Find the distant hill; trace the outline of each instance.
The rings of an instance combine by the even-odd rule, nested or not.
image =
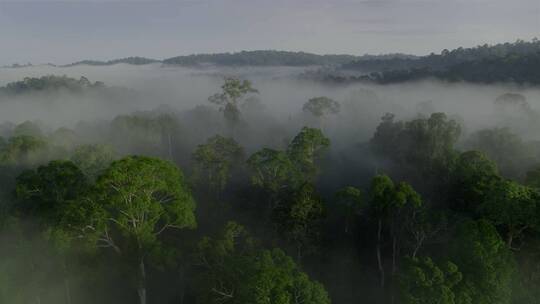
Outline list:
[[[126,64],[137,65],[142,65],[161,62],[160,60],[153,59],[142,57],[129,57],[125,58],[117,59],[107,61],[85,60],[69,64],[63,66],[66,67],[80,65],[103,66],[118,64],[122,63]]]
[[[435,71],[440,71],[448,69],[449,67],[464,63],[486,60],[495,60],[513,55],[520,56],[540,52],[540,40],[534,39],[530,42],[519,40],[513,43],[503,43],[492,45],[486,44],[471,48],[458,48],[451,50],[444,49],[440,54],[432,54],[416,58],[402,58],[398,57],[390,58],[378,58],[367,60],[355,60],[341,65],[341,69],[346,70],[357,70],[365,73],[372,72],[378,72],[395,71],[415,69],[429,69]]]
[[[390,83],[396,83],[434,78],[452,82],[460,81],[478,83],[512,82],[520,84],[529,84],[536,85],[540,84],[540,42],[537,38],[529,42],[521,40],[511,43],[478,46],[473,48],[459,48],[452,50],[444,50],[439,54],[435,54],[414,58],[399,57],[387,58],[358,59],[341,65],[333,69],[321,69],[313,71],[307,71],[299,76],[304,79],[324,82],[347,83],[362,81],[374,82],[383,84]]]
[[[540,84],[540,50],[539,52],[528,54],[509,54],[503,57],[491,57],[465,62],[458,63],[448,66],[442,70],[436,70],[428,67],[416,68],[405,70],[395,70],[371,74],[369,78],[380,83],[394,83],[431,78],[437,78],[442,80],[454,82],[461,81],[465,82],[482,83],[512,82],[520,84],[532,84],[536,85]]]
[[[417,56],[404,54],[364,55],[359,56],[346,54],[338,55],[320,55],[311,53],[269,50],[258,50],[254,51],[244,51],[233,53],[219,53],[197,54],[178,56],[162,60],[153,59],[141,57],[130,57],[106,61],[88,60],[84,60],[62,66],[67,67],[80,65],[105,66],[122,63],[136,65],[142,65],[161,62],[166,65],[174,65],[194,67],[199,67],[208,65],[225,66],[292,66],[296,67],[309,66],[339,66],[355,62],[364,62],[380,60],[414,60],[418,58]]]
[[[436,69],[429,67],[419,67],[391,70],[354,75],[344,73],[338,69],[330,70],[321,69],[313,71],[307,71],[298,76],[302,79],[321,82],[334,83],[373,82],[381,84],[399,83],[429,79],[438,79],[450,82],[461,82],[482,83],[486,84],[495,83],[514,83],[528,85],[540,85],[540,52],[528,54],[510,54],[503,57],[491,57],[448,65],[443,69]]]
[[[341,65],[356,60],[361,60],[389,58],[412,58],[415,56],[409,55],[398,54],[380,55],[366,55],[362,56],[346,55],[320,55],[303,52],[277,51],[273,50],[258,50],[256,51],[244,51],[233,53],[198,54],[183,56],[179,56],[163,60],[163,64],[189,66],[215,65],[222,66],[312,66],[316,65],[325,66],[332,66]]]
[[[103,66],[121,63],[139,65],[161,62],[165,65],[173,65],[195,67],[203,67],[207,65],[240,67],[245,66],[292,66],[296,67],[313,66],[320,66],[319,70],[306,72],[300,75],[301,78],[328,82],[342,82],[369,81],[381,83],[392,83],[416,80],[427,78],[437,78],[449,81],[462,81],[487,83],[496,82],[510,82],[534,84],[540,84],[540,63],[540,40],[534,39],[530,41],[518,40],[513,43],[502,43],[491,45],[486,44],[471,48],[464,48],[460,47],[452,50],[444,50],[439,54],[432,54],[424,56],[417,56],[404,54],[368,55],[357,56],[344,54],[340,55],[320,55],[311,53],[269,50],[245,51],[233,53],[198,54],[174,57],[162,60],[151,59],[142,57],[131,57],[106,61],[99,61],[87,60],[74,63],[65,66],[85,65]]]
[[[5,86],[0,88],[0,93],[12,95],[17,95],[30,93],[38,91],[50,91],[65,90],[74,92],[97,88],[101,89],[105,88],[104,83],[99,81],[95,82],[89,81],[86,77],[82,77],[79,79],[72,78],[65,76],[47,75],[39,78],[31,77],[27,77],[20,81],[10,82]]]

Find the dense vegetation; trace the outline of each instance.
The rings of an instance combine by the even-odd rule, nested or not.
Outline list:
[[[139,65],[161,62],[166,65],[175,65],[192,67],[217,66],[230,66],[234,67],[251,66],[288,66],[297,67],[318,66],[322,68],[315,71],[307,71],[301,75],[302,78],[337,83],[343,83],[363,81],[381,83],[395,83],[433,78],[454,82],[461,81],[480,83],[513,82],[521,84],[540,84],[540,42],[537,38],[530,41],[517,40],[513,43],[503,43],[492,45],[486,44],[471,48],[460,47],[452,50],[442,50],[440,54],[431,53],[425,56],[416,56],[404,54],[368,55],[320,55],[302,52],[277,51],[273,50],[243,51],[234,53],[196,54],[168,58],[161,61],[142,57],[131,57],[106,61],[86,60],[67,65],[68,66],[83,65],[93,65],[97,66],[112,65],[120,63]]]
[[[79,92],[87,89],[100,88],[104,88],[104,84],[101,82],[91,82],[85,77],[81,77],[80,79],[76,79],[65,76],[48,75],[37,78],[33,77],[27,77],[20,81],[13,82],[9,83],[5,86],[0,88],[0,93],[12,95],[26,94],[34,92],[45,91],[53,91],[62,90]]]
[[[198,54],[185,56],[181,56],[165,59],[162,63],[189,66],[194,66],[208,64],[226,66],[299,66],[322,65],[335,65],[349,62],[357,57],[350,55],[318,55],[309,53],[265,50],[259,51],[244,51],[236,53]]]
[[[469,62],[476,62],[484,60],[490,60],[507,57],[512,55],[519,56],[534,54],[540,51],[540,40],[534,39],[530,42],[519,40],[513,43],[504,43],[492,45],[486,44],[471,48],[464,48],[460,47],[452,50],[442,50],[440,54],[432,54],[416,58],[394,58],[382,59],[376,58],[372,60],[358,60],[342,65],[343,69],[354,69],[366,72],[376,72],[396,70],[404,70],[428,68],[432,70],[446,70],[448,67]]]
[[[369,79],[376,82],[383,83],[392,83],[416,80],[430,78],[436,78],[452,82],[459,81],[478,83],[492,83],[511,82],[521,84],[540,84],[540,50],[539,52],[524,55],[512,54],[501,57],[493,57],[450,65],[440,71],[429,68],[415,68],[407,70],[396,70],[379,73],[370,74]]]
[[[312,53],[270,50],[257,50],[253,51],[244,51],[232,53],[218,53],[196,54],[177,56],[160,60],[141,57],[130,57],[105,61],[93,60],[84,60],[69,64],[64,66],[67,67],[81,65],[104,66],[122,63],[136,65],[142,65],[161,62],[165,64],[195,67],[210,65],[221,66],[292,66],[296,67],[311,66],[336,66],[353,62],[359,61],[400,60],[416,59],[417,56],[405,54],[365,55],[358,56],[345,54],[341,55],[320,55]],[[25,65],[15,64],[11,67],[19,67],[32,66],[31,64]]]
[[[391,112],[383,116],[369,142],[361,143],[352,138],[348,146],[336,152],[328,134],[330,118],[339,116],[344,109],[340,102],[324,96],[310,98],[298,112],[305,117],[307,126],[267,119],[257,108],[259,93],[250,81],[226,77],[220,91],[209,97],[209,104],[185,112],[151,111],[118,116],[110,121],[48,131],[29,121],[4,128],[0,144],[0,303],[265,303],[346,303],[537,304],[540,282],[540,145],[524,140],[506,128],[484,129],[465,135],[462,124],[440,112],[399,121]],[[504,111],[517,108],[533,120],[537,117],[523,96],[509,92],[493,102]],[[78,86],[81,81],[51,77],[10,85],[21,92],[41,90],[60,79]]]
[[[105,61],[91,60],[86,60],[80,61],[66,65],[67,66],[85,65],[98,66],[104,66],[118,64],[122,63],[127,64],[138,65],[142,65],[161,62],[159,60],[142,57],[127,57],[125,58],[117,59]]]
[[[305,78],[322,80],[320,81],[342,83],[363,81],[380,83],[384,84],[391,83],[398,83],[433,78],[451,82],[495,83],[502,82],[511,82],[521,84],[540,84],[540,78],[539,70],[540,64],[540,40],[534,39],[530,42],[518,40],[517,42],[492,45],[484,45],[472,48],[458,48],[450,51],[445,49],[441,53],[415,58],[398,58],[359,60],[344,64],[333,70],[323,69],[301,75]],[[351,75],[351,71],[355,71],[357,75]]]

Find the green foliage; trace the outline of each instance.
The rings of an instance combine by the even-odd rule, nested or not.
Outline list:
[[[79,167],[84,174],[91,180],[95,180],[110,164],[115,159],[116,155],[113,149],[107,145],[95,144],[91,144],[89,145],[83,145],[76,147],[71,156],[70,160]]]
[[[385,288],[386,272],[383,257],[383,241],[385,236],[388,235],[392,241],[391,251],[392,263],[392,275],[396,275],[397,269],[398,255],[400,248],[408,243],[405,234],[406,228],[410,227],[415,218],[416,214],[423,203],[419,194],[408,184],[404,182],[396,184],[386,175],[378,175],[372,178],[368,196],[369,210],[374,220],[377,224],[376,249],[377,260],[381,287]],[[414,252],[416,253],[423,242],[416,242]]]
[[[460,154],[456,162],[456,164],[452,173],[450,191],[449,196],[454,210],[473,214],[484,201],[489,193],[494,189],[501,178],[498,171],[496,164],[487,157],[484,153],[476,151],[469,151]]]
[[[79,80],[65,76],[59,76],[50,75],[37,78],[27,77],[20,81],[9,83],[4,87],[0,88],[0,92],[17,95],[20,94],[29,93],[38,91],[55,90],[80,91],[91,88],[98,88],[103,87],[103,83],[99,82],[91,83],[86,77],[81,77]]]
[[[185,56],[181,56],[165,59],[162,63],[188,66],[192,66],[212,64],[224,66],[301,66],[324,65],[335,65],[348,62],[358,57],[349,55],[319,55],[302,52],[294,52],[267,50],[260,50],[256,51],[245,51],[234,53],[202,54],[197,54]]]
[[[253,173],[251,178],[252,184],[262,187],[272,193],[277,193],[282,190],[290,188],[296,188],[304,183],[314,181],[317,175],[319,170],[316,163],[320,158],[325,150],[330,144],[330,142],[319,129],[303,127],[288,146],[286,152],[265,148],[251,155],[247,161],[248,166],[252,169]]]
[[[529,170],[526,174],[525,180],[525,184],[531,187],[533,187],[537,189],[540,189],[540,166],[536,165],[533,169]]]
[[[43,138],[43,133],[38,125],[34,123],[29,121],[25,121],[25,122],[18,124],[13,130],[13,135],[14,137],[21,136],[31,136],[37,138]]]
[[[143,65],[161,62],[158,60],[142,57],[136,57],[129,57],[117,59],[106,61],[86,60],[80,61],[66,65],[68,67],[80,65],[101,66],[105,66],[119,64]]]
[[[515,43],[503,43],[492,45],[485,44],[470,48],[463,48],[461,47],[451,50],[444,49],[440,54],[432,54],[418,58],[400,57],[393,57],[385,59],[384,58],[375,60],[354,61],[344,66],[347,69],[360,69],[364,71],[389,71],[404,70],[425,68],[427,67],[436,70],[447,69],[452,66],[458,64],[469,64],[490,58],[494,59],[506,57],[510,55],[522,55],[533,54],[540,51],[540,43],[536,38],[529,42],[518,39]]]
[[[179,124],[176,118],[169,114],[154,115],[145,113],[139,113],[132,115],[121,115],[114,118],[111,123],[112,135],[112,140],[117,151],[128,153],[133,150],[142,151],[146,154],[172,157],[172,146],[174,138],[173,134],[178,132],[179,128]]]
[[[459,271],[457,266],[451,262],[445,262],[438,264],[428,257],[420,258],[407,258],[404,264],[400,277],[401,303],[408,304],[454,304],[459,303],[456,298],[454,287],[462,280],[462,275]]]
[[[182,173],[172,164],[166,161],[153,158],[138,156],[131,156],[113,162],[107,170],[97,179],[94,194],[98,204],[103,208],[104,219],[107,223],[104,229],[117,229],[123,237],[136,245],[131,249],[142,250],[141,254],[146,251],[158,241],[157,236],[166,229],[173,229],[194,228],[196,224],[194,211],[195,203],[185,182]],[[107,234],[106,230],[101,233]]]
[[[166,230],[195,228],[196,224],[195,213],[195,203],[179,169],[169,162],[154,158],[138,156],[129,156],[113,162],[97,180],[94,186],[87,195],[78,200],[78,204],[64,211],[62,217],[64,224],[56,233],[67,238],[74,238],[85,243],[89,247],[94,249],[109,248],[114,250],[132,273],[130,278],[135,279],[140,302],[146,303],[146,265],[148,258],[157,262],[161,258],[154,255],[163,255],[165,261],[170,252],[163,247],[160,237]]]
[[[56,130],[48,136],[48,141],[58,152],[63,152],[72,151],[77,144],[81,138],[76,132],[70,129],[62,127]]]
[[[536,190],[519,184],[513,181],[502,180],[495,185],[486,196],[486,200],[479,208],[479,213],[485,218],[490,220],[496,227],[501,227],[507,236],[507,245],[512,248],[513,241],[520,237],[528,229],[535,229],[540,223],[540,193]]]
[[[395,152],[396,144],[400,138],[402,132],[404,128],[404,123],[401,121],[395,121],[395,115],[391,113],[386,113],[381,119],[381,123],[377,126],[376,131],[370,142],[372,149],[378,154],[388,156]]]
[[[224,112],[225,119],[230,122],[238,122],[240,118],[239,102],[249,93],[258,93],[258,91],[252,87],[250,80],[242,80],[232,77],[225,78],[224,83],[221,87],[222,91],[221,93],[217,93],[209,97],[209,101],[220,106],[220,110]]]
[[[405,166],[410,166],[419,170],[424,174],[440,176],[451,167],[455,159],[455,155],[454,146],[460,135],[461,129],[457,122],[448,118],[444,113],[434,113],[428,118],[420,118],[405,122],[394,122],[394,116],[390,114],[385,115],[382,122],[378,127],[371,141],[371,145],[375,151],[393,160],[399,164]]]
[[[268,190],[273,193],[277,193],[282,190],[288,187],[295,187],[300,179],[300,174],[292,161],[289,157],[286,152],[266,148],[252,154],[248,159],[247,164],[253,172],[251,179],[252,184]]]
[[[235,140],[231,138],[226,138],[220,135],[216,135],[208,139],[206,143],[198,146],[192,156],[195,163],[194,170],[194,178],[197,183],[202,184],[207,184],[210,189],[219,192],[224,190],[228,182],[231,177],[232,171],[235,167],[240,165],[243,160],[244,156],[243,150]]]
[[[335,195],[336,199],[337,206],[332,206],[337,209],[339,214],[344,220],[345,233],[348,233],[351,227],[355,220],[362,212],[365,207],[365,203],[362,191],[360,189],[350,186],[341,189],[337,191]]]
[[[540,291],[537,287],[540,283],[540,242],[538,238],[527,238],[527,246],[523,246],[515,254],[518,265],[517,271],[516,271],[512,286],[512,303],[525,304],[532,304],[537,302],[540,296]]]
[[[306,180],[312,180],[318,175],[318,169],[315,163],[321,157],[323,152],[330,146],[330,140],[326,137],[324,135],[320,129],[318,129],[303,127],[301,131],[297,134],[287,148],[287,153],[292,161],[294,162],[300,171],[304,175]]]
[[[8,225],[4,226],[0,234],[0,241],[2,245],[0,252],[0,303],[11,303],[16,304],[37,303],[41,302],[46,303],[62,302],[64,300],[61,285],[61,276],[60,259],[58,253],[52,247],[46,238],[40,233],[29,233],[28,228],[23,221],[12,219]]]
[[[496,163],[499,169],[504,176],[516,178],[520,176],[534,161],[533,155],[519,136],[513,133],[507,128],[494,128],[492,129],[486,129],[478,131],[471,135],[467,142],[468,148],[483,152]]]
[[[297,267],[294,261],[279,249],[267,250],[262,250],[254,246],[253,240],[247,234],[243,228],[234,223],[229,223],[220,239],[204,238],[199,245],[199,251],[197,257],[198,265],[203,269],[197,279],[198,303],[209,303],[213,302],[226,303],[258,303],[262,304],[273,303],[279,304],[300,303],[306,303],[323,304],[330,303],[329,297],[321,284],[313,281]]]
[[[372,179],[369,194],[369,200],[376,214],[380,214],[381,215],[386,214],[393,204],[395,196],[394,190],[395,188],[393,181],[386,175],[377,175]]]
[[[339,113],[340,109],[340,104],[337,102],[327,97],[322,96],[320,97],[316,97],[312,98],[307,102],[303,105],[303,111],[310,113],[316,117],[321,117],[328,114],[335,114]]]
[[[458,266],[463,275],[463,280],[456,286],[459,295],[457,299],[457,303],[474,303],[482,304],[499,303],[501,304],[510,303],[511,295],[511,287],[515,263],[509,250],[500,237],[494,226],[487,221],[483,220],[477,221],[469,221],[463,224],[458,228],[456,237],[452,240],[452,259]]]
[[[361,190],[357,188],[350,186],[343,188],[336,192],[336,195],[339,201],[343,204],[355,210],[360,210],[363,206],[363,195]]]
[[[41,139],[26,135],[10,137],[7,143],[2,151],[0,151],[0,162],[4,164],[15,165],[32,165],[44,159],[46,155],[48,147],[46,142]]]
[[[434,113],[427,119],[417,119],[406,123],[405,126],[404,140],[410,144],[405,152],[407,160],[419,164],[426,162],[431,167],[442,165],[446,167],[450,165],[454,155],[453,148],[461,133],[461,129],[455,120],[448,120],[444,113]]]
[[[116,160],[112,148],[97,144],[77,146],[77,134],[64,127],[46,136],[35,123],[26,122],[14,127],[6,123],[0,131],[15,136],[0,141],[0,303],[70,303],[63,294],[70,294],[64,280],[118,302],[135,302],[134,284],[142,298],[149,286],[149,302],[212,303],[330,303],[329,296],[321,285],[311,279],[301,268],[325,282],[333,298],[343,304],[355,301],[445,304],[537,303],[539,281],[540,168],[528,172],[525,186],[500,175],[520,178],[536,158],[533,147],[506,129],[483,130],[473,134],[470,145],[480,150],[461,153],[454,149],[461,133],[459,124],[441,112],[408,121],[395,121],[394,114],[385,115],[370,143],[373,154],[363,155],[368,147],[350,143],[347,149],[325,157],[331,141],[318,129],[303,127],[285,149],[261,148],[248,158],[252,188],[244,183],[243,150],[234,139],[216,135],[196,147],[192,155],[193,179],[197,182],[203,213],[198,231],[185,232],[196,227],[195,204],[186,179],[172,161],[187,162],[185,151],[199,138],[187,135],[206,128],[211,117],[215,128],[221,127],[217,111],[203,112],[197,110],[196,124],[192,117],[148,112],[119,116],[97,133],[109,130],[113,134],[105,139],[123,154],[135,152],[169,158],[171,162],[143,156],[131,156]],[[242,107],[255,91],[249,82],[227,77],[220,93],[209,98],[221,107],[228,121],[238,121]],[[267,251],[241,226],[231,221],[219,238],[204,237],[195,247],[192,243],[232,216],[249,226],[265,244],[284,247]],[[316,97],[303,108],[318,118],[337,111],[339,104],[325,97]],[[342,187],[354,179],[353,185],[364,185],[372,176],[363,156],[382,157],[390,175],[374,175],[368,188]],[[520,94],[504,94],[496,103],[530,109]],[[227,195],[227,209],[214,207],[204,188]],[[275,131],[272,139],[257,139],[250,148],[277,141],[284,128]],[[47,85],[27,81],[24,92],[46,90]],[[72,303],[104,303],[96,297],[76,299]],[[322,159],[332,173],[319,179]],[[192,129],[179,133],[181,116]],[[121,296],[98,288],[107,285],[120,291]],[[442,58],[467,53],[443,52]],[[94,85],[82,79],[79,85],[86,88]],[[45,161],[60,156],[71,160]],[[397,177],[407,182],[396,182],[388,176]],[[87,271],[78,277],[79,266]],[[254,137],[268,133],[251,133]]]
[[[365,73],[366,71],[373,72],[366,76],[356,78],[365,81],[373,81],[384,84],[419,80],[429,78],[437,78],[448,81],[463,81],[483,83],[510,82],[540,84],[540,76],[538,68],[540,64],[540,42],[537,38],[529,42],[519,40],[514,43],[508,43],[492,45],[483,45],[472,48],[458,48],[450,51],[445,49],[439,54],[432,54],[417,58],[394,58],[370,60],[357,60],[343,66],[345,70],[358,69]]]
[[[303,256],[313,252],[317,247],[317,242],[320,237],[320,226],[325,214],[325,210],[323,201],[316,193],[313,185],[306,183],[298,188],[285,192],[280,202],[273,211],[272,219],[277,226],[280,233],[289,241],[296,245],[297,259],[299,263]]]
[[[78,199],[87,192],[89,185],[86,178],[79,168],[71,162],[67,161],[53,161],[45,165],[41,166],[34,170],[27,170],[17,177],[16,183],[16,193],[20,203],[17,209],[26,215],[43,218],[50,224],[56,225],[61,221],[65,211],[69,204],[76,204]]]
[[[393,212],[393,208],[403,208],[409,206],[414,208],[418,208],[422,205],[422,201],[420,195],[414,191],[414,190],[409,184],[402,182],[396,185],[387,175],[377,175],[372,179],[369,194],[369,201],[372,209],[377,216],[386,216]]]

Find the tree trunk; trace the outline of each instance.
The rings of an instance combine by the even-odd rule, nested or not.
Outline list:
[[[392,262],[391,283],[391,303],[394,304],[395,302],[395,288],[396,282],[397,260],[398,251],[397,238],[395,234],[396,233],[393,233],[392,240]]]
[[[69,279],[66,276],[64,279],[64,287],[66,300],[66,304],[71,304],[72,300],[71,299],[71,292]]]
[[[417,244],[414,249],[412,254],[412,258],[415,259],[417,255],[421,245],[419,244]]]
[[[172,143],[172,140],[170,132],[168,134],[168,150],[169,158],[172,162],[173,160]]]
[[[298,243],[297,246],[297,262],[298,266],[301,266],[302,262],[302,244]]]
[[[514,238],[513,234],[510,230],[507,235],[507,245],[509,249],[512,249],[513,238]]]
[[[186,270],[184,268],[183,264],[180,264],[179,273],[179,286],[180,284],[179,293],[179,303],[182,304],[184,303],[185,293],[185,279],[186,273],[185,275]]]
[[[144,262],[141,258],[141,260],[139,266],[139,278],[138,289],[139,303],[142,304],[146,304],[146,274]]]
[[[396,266],[397,244],[397,240],[396,236],[393,236],[392,241],[392,276],[394,276],[396,272]]]
[[[64,257],[63,265],[64,275],[64,284],[65,300],[66,304],[71,304],[72,301],[71,296],[71,291],[67,264],[66,259],[66,257]]]
[[[377,256],[378,268],[380,275],[380,281],[381,287],[383,287],[384,289],[385,283],[385,276],[383,264],[382,265],[381,249],[382,219],[379,219],[378,224],[377,239],[376,252]]]
[[[41,297],[40,292],[38,289],[36,296],[35,295],[36,304],[41,304]],[[33,259],[32,258],[31,265],[32,273],[35,273],[36,269],[36,266]]]

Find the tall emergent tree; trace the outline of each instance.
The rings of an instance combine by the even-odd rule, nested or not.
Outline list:
[[[206,237],[200,242],[197,257],[197,264],[200,268],[199,274],[196,278],[196,285],[197,303],[217,303],[240,304],[249,303],[258,304],[281,303],[296,303],[329,304],[330,300],[327,293],[321,284],[311,279],[280,249],[266,250],[259,247],[254,239],[250,237],[243,227],[233,222],[229,222],[220,237],[216,239]]]
[[[422,258],[407,258],[400,276],[400,295],[401,303],[408,304],[430,304],[434,303],[441,304],[453,304],[458,303],[459,295],[456,295],[456,285],[461,281],[463,277],[457,266],[451,262],[447,262],[437,263],[427,256]]]
[[[380,283],[381,287],[385,287],[386,279],[386,272],[383,261],[382,250],[383,240],[386,230],[391,239],[392,245],[391,255],[392,257],[392,275],[395,275],[397,270],[397,259],[399,256],[400,246],[403,236],[403,229],[415,214],[422,204],[422,200],[419,194],[408,184],[404,182],[396,184],[386,175],[377,175],[372,180],[369,193],[369,201],[371,213],[377,221],[376,255],[380,277]]]
[[[111,248],[134,269],[139,299],[141,304],[146,304],[146,264],[150,256],[160,252],[161,246],[160,235],[170,229],[194,228],[196,224],[195,213],[195,204],[181,171],[170,162],[154,158],[138,156],[131,156],[113,162],[107,170],[97,179],[95,187],[86,199],[82,200],[77,207],[69,211],[67,215],[78,214],[78,218],[86,219],[82,225],[78,225],[77,235],[84,236],[97,248]]]
[[[500,180],[491,190],[487,195],[485,201],[479,206],[478,211],[483,217],[491,221],[491,223],[502,230],[506,235],[506,241],[507,245],[510,249],[514,249],[514,242],[520,239],[525,232],[537,228],[540,224],[540,193],[536,190],[532,188],[518,184],[517,182],[505,180]]]
[[[286,152],[267,148],[263,148],[263,149],[252,154],[247,161],[248,166],[253,170],[251,181],[253,184],[269,191],[270,193],[275,194],[288,187],[293,187],[298,184],[299,175],[293,163]]]
[[[252,87],[250,80],[240,80],[239,78],[231,77],[226,77],[224,83],[221,87],[222,91],[221,93],[217,93],[209,97],[209,101],[220,106],[220,110],[223,111],[225,119],[229,122],[233,124],[237,123],[240,119],[240,108],[239,110],[241,100],[250,93],[258,93],[258,91]]]
[[[10,138],[2,151],[0,151],[0,164],[19,165],[26,166],[33,165],[46,158],[48,150],[48,145],[44,140],[31,136],[24,135],[20,136],[15,136]]]
[[[69,159],[74,162],[89,179],[95,180],[110,164],[116,157],[116,154],[112,147],[100,144],[91,144],[87,145],[83,145],[76,147]]]
[[[292,191],[306,183],[313,183],[319,171],[317,163],[323,153],[330,144],[330,140],[318,129],[303,127],[288,146],[286,151],[282,151],[266,148],[259,151],[250,156],[247,163],[252,171],[251,182],[262,189],[269,194],[268,198],[270,208],[275,207],[277,198],[282,191]]]
[[[362,213],[364,207],[364,201],[363,194],[361,190],[355,187],[347,186],[337,191],[335,195],[337,200],[337,206],[333,207],[336,208],[337,207],[339,214],[343,219],[344,233],[349,233],[357,217]]]
[[[382,119],[381,123],[378,127],[370,143],[374,151],[392,160],[399,165],[405,167],[409,167],[421,173],[425,176],[436,176],[444,182],[449,169],[456,157],[454,146],[458,139],[461,133],[461,126],[454,120],[449,118],[443,113],[434,113],[428,118],[420,118],[405,122],[394,122],[394,115],[390,114],[386,114]]]
[[[278,230],[286,239],[294,244],[296,251],[297,262],[301,263],[303,256],[307,253],[314,251],[320,235],[320,227],[325,211],[324,205],[322,200],[315,191],[315,187],[311,183],[306,183],[295,189],[292,189],[283,193],[283,198],[276,207],[273,213],[273,221],[277,224]]]
[[[496,186],[501,179],[498,169],[495,163],[487,157],[484,153],[476,151],[468,151],[460,154],[457,159],[451,174],[448,196],[446,198],[450,203],[452,209],[463,213],[474,214],[477,209],[484,201],[488,195]]]
[[[223,191],[229,180],[234,166],[240,165],[244,158],[244,154],[243,150],[235,140],[231,138],[227,138],[220,135],[215,135],[207,140],[207,142],[198,146],[192,157],[195,163],[194,170],[194,179],[200,184],[207,184],[210,190],[218,192]]]
[[[39,167],[35,170],[27,170],[17,177],[16,184],[16,193],[18,200],[16,210],[26,218],[31,219],[37,224],[34,231],[37,236],[44,233],[46,241],[51,241],[55,254],[58,258],[63,280],[65,298],[67,304],[71,304],[71,290],[69,276],[69,270],[68,252],[71,248],[72,243],[64,237],[62,227],[79,223],[82,219],[69,217],[69,211],[77,208],[78,199],[89,191],[89,184],[87,178],[76,165],[69,161],[53,161],[48,164]],[[40,264],[49,264],[54,263],[49,260]]]
[[[339,113],[340,109],[340,104],[336,101],[330,98],[323,96],[315,97],[310,99],[304,104],[302,109],[303,111],[312,115],[319,120],[320,127],[322,128],[324,124],[323,121],[325,117],[330,114],[335,114]]]
[[[17,177],[16,182],[16,193],[19,200],[18,209],[26,215],[41,218],[46,224],[56,226],[61,220],[65,209],[74,204],[77,199],[88,191],[89,185],[87,179],[81,170],[73,163],[69,161],[52,161],[48,164],[39,167],[35,170],[27,170]]]
[[[463,280],[456,286],[458,293],[456,303],[469,303],[488,304],[495,303],[506,304],[510,303],[512,290],[511,288],[515,266],[515,262],[511,253],[504,242],[496,231],[495,227],[485,220],[479,220],[477,221],[468,221],[462,224],[458,227],[456,237],[452,238],[451,247],[452,260],[458,266],[460,271],[463,275]]]
[[[320,129],[303,127],[299,133],[294,138],[287,148],[287,152],[290,158],[295,164],[300,172],[301,172],[305,181],[312,181],[316,177],[319,171],[316,162],[321,158],[322,154],[330,145],[330,140],[326,137],[324,135]]]

